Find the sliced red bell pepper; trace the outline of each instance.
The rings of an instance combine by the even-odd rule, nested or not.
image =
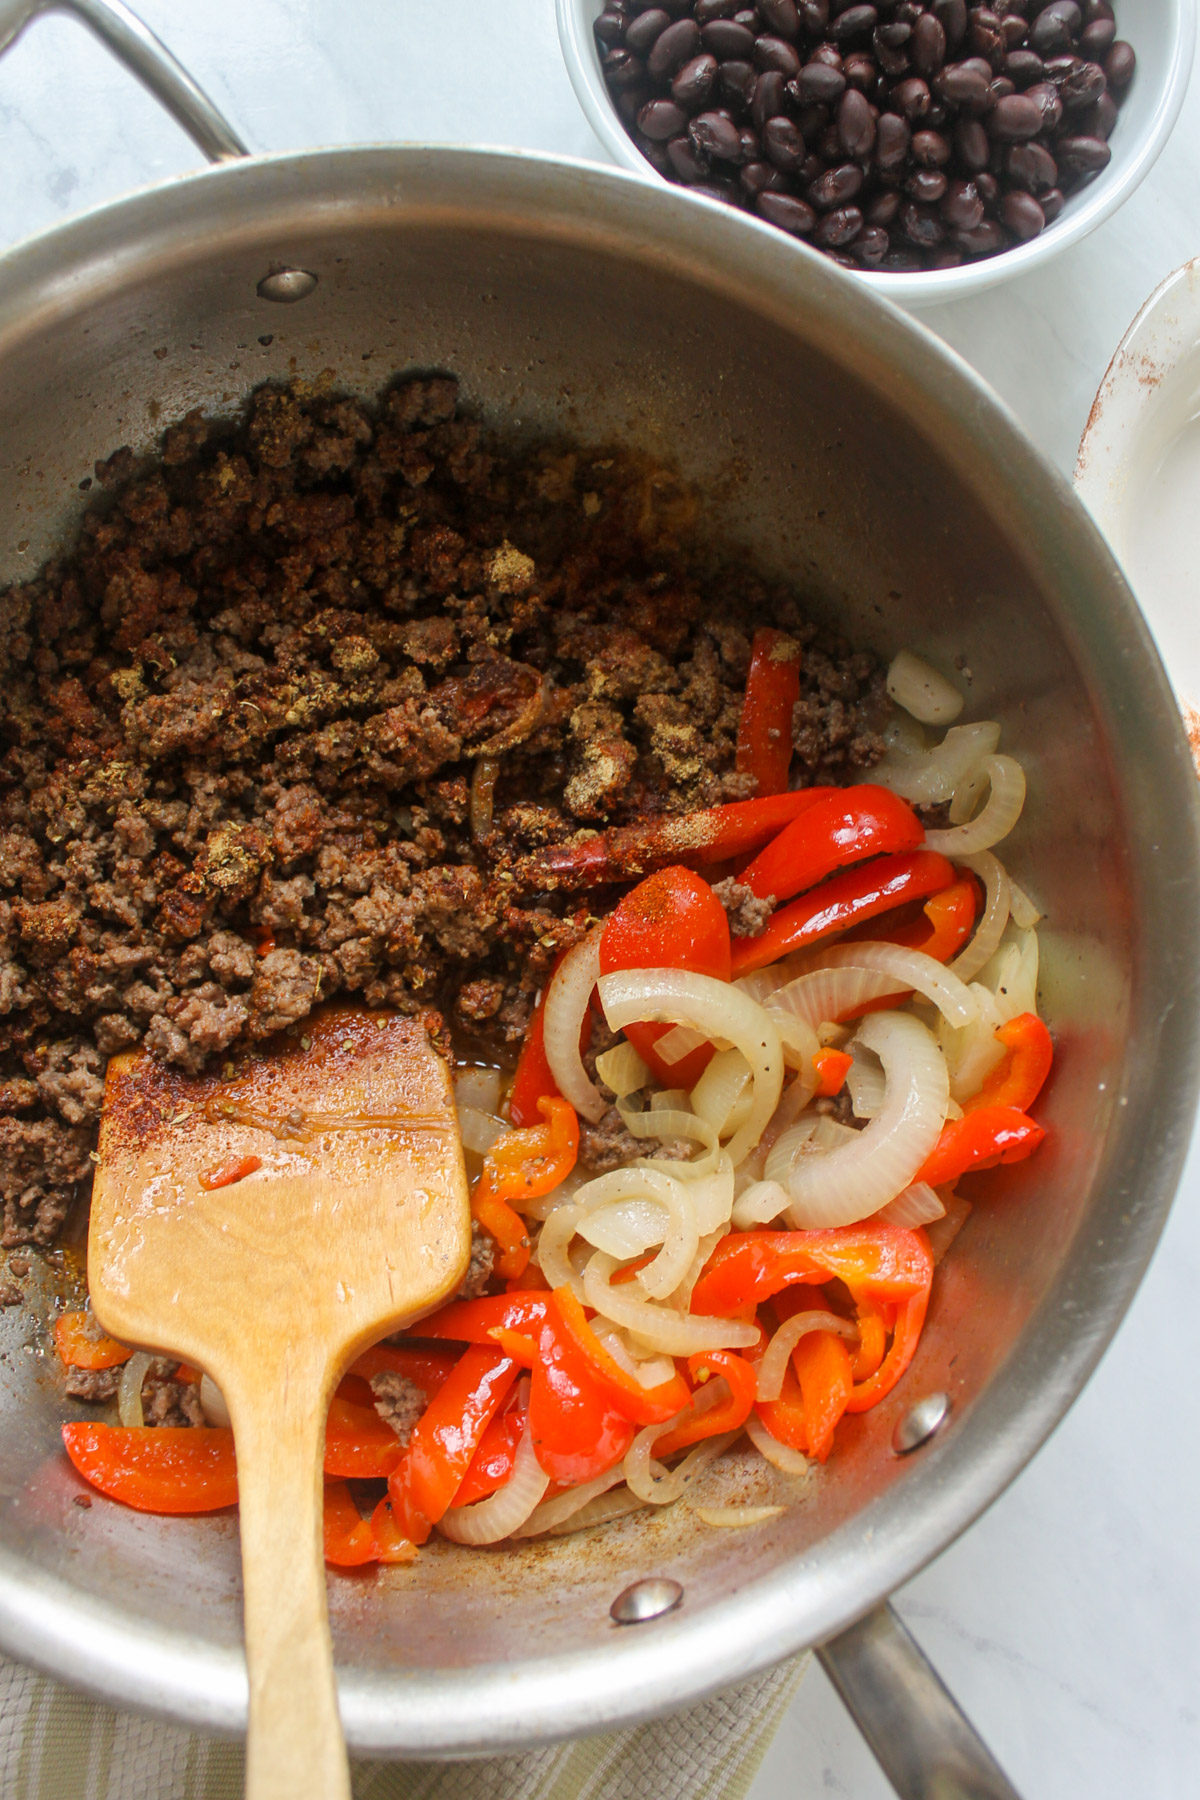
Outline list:
[[[350,1374],[367,1382],[380,1373],[397,1373],[412,1381],[423,1393],[427,1403],[438,1391],[452,1371],[458,1359],[458,1354],[413,1346],[378,1344],[365,1351],[352,1366]]]
[[[531,1376],[529,1415],[532,1443],[540,1466],[553,1480],[565,1486],[585,1483],[606,1472],[623,1458],[635,1434],[635,1425],[612,1404],[565,1324],[551,1295],[539,1341],[539,1355]]]
[[[323,1538],[325,1561],[332,1566],[345,1568],[362,1566],[379,1560],[379,1549],[375,1533],[370,1522],[362,1518],[345,1482],[335,1481],[327,1484],[324,1491]]]
[[[866,920],[949,886],[954,882],[954,869],[946,858],[932,851],[917,851],[908,855],[886,856],[832,877],[791,905],[776,911],[760,935],[735,940],[732,949],[732,975],[735,979]]]
[[[728,1397],[691,1419],[684,1421],[654,1443],[654,1457],[661,1460],[703,1440],[741,1427],[755,1404],[757,1393],[757,1369],[749,1360],[731,1351],[716,1350],[695,1354],[688,1358],[689,1373],[698,1384],[712,1377],[725,1378],[729,1391]]]
[[[859,1341],[853,1362],[854,1381],[861,1382],[876,1372],[882,1362],[886,1351],[888,1334],[893,1326],[894,1308],[885,1302],[874,1301],[861,1292],[854,1295],[859,1333]]]
[[[161,1514],[180,1514],[212,1511],[237,1503],[237,1481],[232,1430],[221,1427],[123,1427],[91,1422],[73,1422],[62,1426],[63,1439],[69,1458],[79,1473],[101,1492],[138,1510]]]
[[[590,1374],[611,1405],[639,1426],[664,1423],[689,1404],[690,1394],[686,1383],[678,1372],[668,1381],[651,1388],[643,1387],[636,1377],[622,1368],[603,1346],[586,1317],[582,1305],[570,1289],[563,1287],[553,1292],[563,1330],[571,1337],[586,1360]]]
[[[785,1371],[780,1395],[776,1401],[756,1401],[756,1411],[764,1426],[777,1441],[804,1454],[809,1454],[809,1433],[802,1392],[790,1361]]]
[[[817,1075],[816,1096],[832,1097],[842,1090],[849,1070],[853,1065],[853,1058],[850,1054],[831,1048],[819,1049],[812,1059]]]
[[[794,638],[773,628],[762,628],[755,632],[737,740],[736,765],[738,772],[754,776],[759,797],[786,792],[793,745],[792,731],[794,707],[800,695],[801,648]]]
[[[545,1319],[549,1300],[549,1292],[520,1290],[466,1301],[454,1301],[413,1325],[411,1330],[414,1337],[447,1340],[492,1348],[495,1341],[490,1334],[497,1327],[537,1338]]]
[[[600,968],[602,976],[621,970],[664,968],[686,970],[728,982],[731,969],[731,942],[728,917],[709,884],[687,867],[676,865],[648,876],[621,900],[604,925],[600,940]],[[701,1045],[673,1063],[664,1062],[655,1049],[658,1040],[673,1028],[667,1024],[634,1023],[626,1027],[626,1035],[662,1086],[691,1089],[713,1056],[711,1045]]]
[[[518,1371],[515,1363],[498,1351],[470,1346],[415,1427],[407,1449],[389,1479],[389,1493],[398,1530],[414,1544],[422,1544],[453,1501],[488,1425],[507,1398]]]
[[[564,948],[555,957],[535,1007],[522,1047],[508,1096],[509,1117],[515,1127],[536,1127],[543,1121],[538,1103],[544,1098],[559,1098],[558,1090],[550,1070],[544,1043],[544,1013],[550,983],[568,951]],[[581,1029],[580,1054],[588,1047],[593,1026],[592,1013],[587,1011]]]
[[[1053,1046],[1049,1031],[1042,1020],[1034,1013],[1024,1013],[1007,1022],[996,1031],[995,1036],[1008,1049],[1008,1056],[988,1076],[977,1094],[962,1104],[966,1114],[985,1108],[1000,1107],[1026,1112],[1037,1098],[1052,1066]]]
[[[787,792],[684,814],[667,815],[635,825],[620,827],[572,842],[550,846],[522,858],[514,873],[523,888],[571,889],[632,880],[676,862],[700,868],[754,852],[824,796],[840,791],[824,787]]]
[[[871,1375],[854,1386],[846,1405],[846,1412],[859,1413],[868,1410],[885,1397],[895,1386],[910,1364],[917,1347],[927,1310],[930,1290],[927,1285],[923,1290],[901,1303],[897,1310],[891,1343],[881,1364]]]
[[[206,1190],[215,1190],[237,1183],[262,1167],[262,1158],[254,1155],[247,1155],[231,1159],[198,1175],[199,1185]]]
[[[91,1370],[102,1370],[123,1364],[133,1355],[133,1350],[101,1332],[93,1313],[80,1310],[62,1314],[54,1323],[53,1331],[57,1351],[64,1364]]]
[[[967,1173],[1025,1159],[1034,1152],[1045,1138],[1046,1130],[1016,1108],[985,1105],[944,1126],[937,1142],[926,1161],[913,1177],[913,1182],[938,1187],[955,1181]]]
[[[323,1468],[326,1476],[340,1478],[386,1478],[397,1465],[403,1453],[402,1447],[394,1432],[373,1406],[361,1406],[335,1396],[331,1403],[327,1419]]]
[[[530,1241],[524,1220],[508,1202],[512,1199],[530,1199],[552,1191],[572,1171],[577,1157],[579,1137],[578,1118],[571,1104],[557,1095],[538,1099],[537,1104],[545,1122],[540,1126],[514,1131],[498,1139],[488,1153],[471,1201],[472,1215],[494,1239],[500,1252],[495,1264],[495,1273],[506,1281],[521,1277],[530,1259]]]
[[[512,1473],[517,1448],[526,1424],[526,1412],[518,1405],[510,1405],[506,1410],[494,1417],[481,1438],[479,1446],[453,1501],[455,1507],[472,1504],[486,1497],[504,1484]]]
[[[881,929],[878,933],[878,940],[916,949],[942,963],[948,962],[964,945],[974,927],[979,905],[979,887],[973,875],[965,874],[941,891],[932,895],[923,907],[924,919],[907,925]]]
[[[692,1293],[691,1312],[704,1316],[752,1318],[757,1305],[794,1282],[817,1285],[836,1278],[876,1299],[905,1299],[929,1284],[933,1264],[927,1244],[918,1232],[878,1223],[812,1231],[754,1231],[730,1233],[717,1245]]]
[[[417,1556],[417,1548],[403,1534],[394,1517],[390,1497],[386,1495],[376,1506],[371,1518],[371,1528],[375,1539],[379,1563],[387,1565],[405,1565],[414,1562]]]
[[[792,1362],[800,1386],[808,1438],[808,1453],[821,1463],[826,1461],[832,1448],[836,1428],[847,1407],[853,1388],[852,1357],[843,1339],[832,1331],[812,1331],[800,1338],[792,1353]]]
[[[772,897],[779,903],[809,888],[837,870],[873,856],[918,850],[924,840],[926,830],[910,806],[889,790],[874,784],[860,784],[833,792],[807,809],[779,834],[743,871],[740,880],[761,898]]]

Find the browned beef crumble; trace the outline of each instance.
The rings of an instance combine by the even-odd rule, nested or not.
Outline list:
[[[404,379],[371,407],[305,386],[260,389],[240,419],[215,425],[195,413],[165,433],[159,457],[139,462],[124,449],[96,468],[104,489],[69,552],[0,601],[0,1190],[4,1245],[52,1242],[89,1173],[106,1058],[139,1042],[187,1070],[239,1053],[340,991],[423,1016],[445,1050],[451,1021],[495,1047],[519,1041],[552,957],[587,927],[586,897],[525,891],[513,871],[521,853],[615,821],[746,797],[753,784],[734,770],[736,729],[754,624],[782,623],[804,647],[794,733],[802,781],[850,778],[878,756],[883,687],[873,660],[817,639],[793,600],[738,572],[703,572],[688,548],[698,503],[674,478],[629,458],[554,447],[509,454],[459,411],[453,379]],[[476,766],[494,784],[492,829],[476,841],[469,823]]]
[[[68,1365],[65,1374],[65,1392],[69,1397],[96,1402],[106,1402],[115,1399],[120,1384],[121,1366],[98,1370],[94,1370]]]
[[[728,914],[730,933],[735,936],[755,936],[762,932],[775,910],[775,896],[758,897],[751,888],[731,876],[713,885],[713,892]]]
[[[423,1390],[413,1381],[399,1372],[385,1370],[371,1378],[370,1383],[377,1413],[394,1432],[403,1445],[407,1446],[413,1430],[426,1408],[426,1398]]]

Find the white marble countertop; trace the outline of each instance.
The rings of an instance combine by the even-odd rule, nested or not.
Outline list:
[[[1200,1547],[1192,1500],[1200,1475],[1192,1374],[1200,1364],[1200,1144],[1155,1263],[1105,1362],[1063,1426],[1014,1486],[971,1531],[899,1595],[899,1608],[1027,1800],[1193,1800],[1200,1787]],[[192,0],[133,0],[256,150],[398,137],[518,145],[605,159],[577,105],[559,57],[551,0]],[[1127,324],[1157,281],[1200,248],[1200,80],[1195,81],[1172,140],[1142,188],[1115,218],[1043,271],[925,315],[925,321],[991,381],[1047,454],[1068,472],[1098,382]],[[0,64],[0,247],[121,192],[197,165],[199,153],[75,22],[58,16],[40,21]],[[754,1785],[751,1800],[888,1800],[891,1791],[818,1670],[807,1680]]]

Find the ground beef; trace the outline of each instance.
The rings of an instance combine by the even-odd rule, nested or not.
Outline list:
[[[108,1402],[116,1398],[121,1376],[121,1366],[100,1370],[91,1370],[68,1365],[65,1378],[65,1392],[70,1397],[91,1402]]]
[[[590,897],[522,885],[520,854],[611,823],[749,797],[755,784],[735,768],[737,729],[754,625],[781,624],[800,644],[801,692],[792,729],[802,781],[842,779],[873,761],[886,706],[878,665],[816,635],[794,601],[736,566],[720,569],[690,548],[700,503],[674,476],[637,458],[552,446],[512,453],[458,411],[456,382],[442,376],[397,382],[371,407],[305,383],[259,390],[239,419],[214,423],[195,413],[166,432],[157,458],[120,450],[95,469],[100,488],[70,551],[0,598],[0,1184],[4,1244],[51,1243],[89,1172],[106,1058],[140,1043],[187,1071],[232,1058],[339,992],[422,1017],[443,1050],[449,1023],[492,1050],[519,1042],[553,959],[588,929]],[[496,777],[490,831],[471,836],[471,778],[480,759]]]
[[[727,912],[731,934],[740,937],[756,936],[763,931],[775,909],[774,895],[760,898],[749,887],[731,876],[713,885],[713,892]]]
[[[375,1399],[375,1409],[392,1430],[403,1445],[407,1445],[413,1429],[425,1410],[426,1400],[423,1390],[413,1381],[398,1372],[384,1370],[370,1379],[370,1386]]]
[[[22,1290],[15,1282],[8,1280],[0,1280],[0,1308],[5,1308],[23,1303],[24,1295]]]
[[[495,1260],[495,1240],[472,1218],[470,1259],[462,1281],[453,1298],[459,1300],[479,1298],[486,1290],[492,1274]]]
[[[198,1383],[178,1380],[175,1373],[179,1365],[175,1358],[155,1358],[144,1376],[141,1393],[144,1421],[147,1426],[162,1427],[202,1426],[207,1423],[201,1405]]]
[[[595,1124],[580,1120],[578,1159],[582,1166],[597,1176],[623,1166],[645,1153],[642,1144],[628,1132],[615,1105],[611,1105]]]

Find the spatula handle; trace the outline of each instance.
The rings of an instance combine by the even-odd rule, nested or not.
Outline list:
[[[250,1681],[245,1800],[351,1800],[347,1756],[337,1703],[325,1586],[322,1513],[322,1453],[327,1394],[323,1371],[304,1367],[302,1346],[282,1351],[279,1370],[258,1367],[253,1381],[223,1389],[231,1414],[237,1451],[244,1596],[245,1647]]]

